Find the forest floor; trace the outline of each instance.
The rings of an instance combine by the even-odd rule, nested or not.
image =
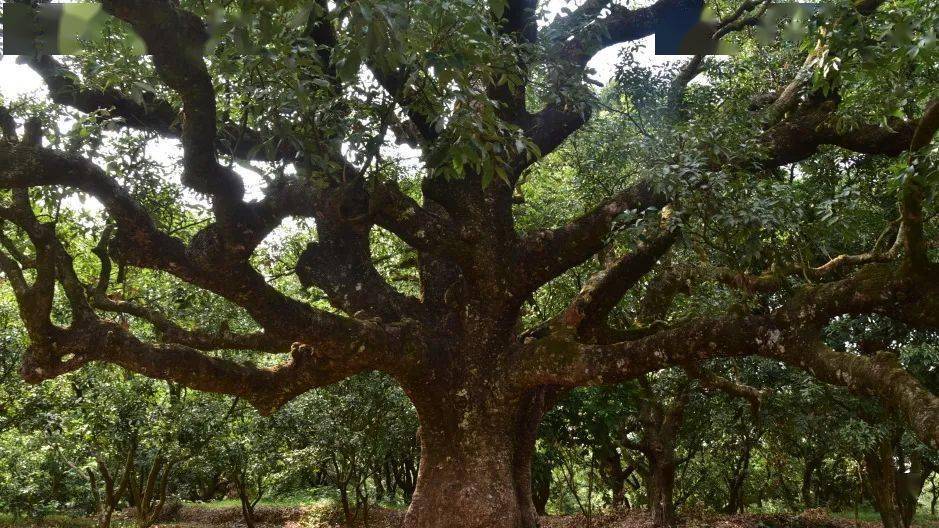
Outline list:
[[[358,522],[350,524],[344,523],[342,513],[332,503],[325,501],[314,505],[286,507],[259,506],[256,513],[259,525],[268,528],[399,528],[403,519],[404,511],[377,507],[369,509],[367,520],[360,517]],[[800,514],[751,514],[731,515],[701,514],[681,519],[681,525],[685,528],[881,528],[881,522],[834,516],[823,510],[809,510]],[[620,512],[597,514],[589,520],[583,515],[547,516],[541,519],[542,528],[652,528],[651,516],[645,512],[633,510]],[[244,526],[238,507],[208,508],[196,506],[184,506],[179,512],[177,522],[160,525],[166,528],[239,528]],[[939,528],[939,521],[921,521],[913,525],[922,528]]]
[[[258,528],[400,528],[404,515],[404,511],[372,506],[366,519],[360,514],[358,521],[350,524],[343,522],[343,513],[330,500],[313,504],[285,506],[281,505],[257,506],[256,515]],[[701,514],[680,519],[680,527],[685,528],[881,528],[881,523],[871,520],[870,514],[857,521],[852,516],[832,515],[824,510],[809,510],[799,514],[745,514],[735,515]],[[159,523],[153,528],[241,528],[245,527],[239,507],[211,505],[183,505],[171,521]],[[646,512],[631,510],[619,512],[597,514],[588,520],[584,515],[546,516],[541,519],[541,528],[652,528],[651,518]],[[45,528],[94,528],[94,522],[90,519],[61,516],[53,516],[40,523],[17,523],[16,526],[41,526]],[[115,528],[129,528],[134,525],[125,511],[115,517]],[[914,528],[939,528],[939,520],[914,521]],[[11,526],[7,519],[0,518],[0,526]]]

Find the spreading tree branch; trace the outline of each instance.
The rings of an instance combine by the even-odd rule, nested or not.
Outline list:
[[[922,173],[925,169],[921,166],[928,162],[916,158],[916,153],[930,144],[939,126],[939,99],[934,99],[927,107],[926,111],[915,130],[910,143],[909,169],[902,185],[900,202],[901,220],[900,236],[902,236],[906,257],[912,269],[917,272],[924,272],[929,265],[926,243],[923,231],[923,209],[922,204],[927,191]]]
[[[832,318],[844,314],[882,314],[915,327],[939,328],[936,302],[939,284],[935,277],[910,276],[895,264],[869,264],[841,281],[803,287],[783,306],[767,314],[738,314],[692,319],[635,340],[606,345],[582,344],[564,334],[555,333],[527,344],[528,354],[520,371],[526,372],[523,382],[570,386],[588,383],[614,383],[673,366],[698,365],[712,358],[756,355],[782,361],[796,368],[805,369],[824,381],[845,386],[856,393],[878,397],[901,413],[922,441],[939,447],[939,399],[896,363],[834,351],[821,344],[821,331]]]
[[[559,316],[559,320],[582,335],[598,328],[605,322],[607,316],[625,294],[657,265],[660,259],[671,247],[679,235],[677,230],[664,226],[661,232],[655,233],[647,240],[639,243],[635,249],[614,260],[600,271],[589,278],[584,286],[565,311]]]
[[[140,0],[107,0],[102,3],[105,10],[119,19],[129,23],[146,44],[157,71],[165,83],[178,93],[183,103],[183,117],[181,139],[184,148],[183,163],[183,182],[195,190],[215,197],[221,206],[239,203],[244,195],[244,186],[240,177],[231,170],[218,164],[216,144],[218,138],[215,91],[203,58],[204,49],[209,37],[204,22],[197,16],[176,6],[171,0],[148,1]]]
[[[569,269],[585,261],[604,247],[608,236],[618,216],[625,211],[635,211],[640,212],[651,207],[664,207],[667,203],[667,198],[646,181],[640,180],[599,205],[586,214],[574,219],[565,225],[555,229],[535,231],[524,236],[520,242],[522,254],[520,264],[529,289],[533,290]]]

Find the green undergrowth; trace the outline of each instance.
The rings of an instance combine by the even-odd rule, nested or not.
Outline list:
[[[880,522],[880,515],[874,510],[869,508],[864,508],[857,511],[857,520],[864,522]],[[924,509],[920,508],[916,513],[914,519],[914,523],[922,523],[926,522],[935,523],[939,523],[939,515],[931,515],[928,508]],[[831,512],[831,516],[851,520],[855,519],[855,511],[844,511],[842,512]]]
[[[0,513],[0,526],[7,527],[7,526],[28,527],[32,526],[54,528],[93,528],[96,524],[93,519],[80,516],[76,516],[64,514],[53,514],[47,515],[39,519],[33,519],[23,518],[15,519],[13,515]]]

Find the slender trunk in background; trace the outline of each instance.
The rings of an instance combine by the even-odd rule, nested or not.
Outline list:
[[[880,440],[864,457],[865,479],[867,492],[880,516],[884,528],[905,528],[900,508],[897,503],[896,470],[894,463],[894,447],[890,438]]]
[[[823,459],[819,456],[812,456],[806,460],[802,478],[801,494],[804,507],[808,509],[816,507],[816,501],[812,490],[814,477],[816,471],[821,464]]]

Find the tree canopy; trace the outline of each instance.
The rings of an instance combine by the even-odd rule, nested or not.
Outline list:
[[[376,370],[391,377],[413,404],[420,423],[420,469],[404,526],[534,527],[532,468],[542,418],[575,387],[628,385],[615,400],[635,402],[622,412],[590,397],[576,405],[602,407],[611,424],[546,443],[575,450],[586,434],[608,446],[600,471],[616,481],[612,455],[634,448],[647,459],[636,464],[659,522],[671,524],[675,466],[691,464],[678,431],[684,426],[707,430],[701,398],[742,397],[740,411],[710,421],[741,425],[726,453],[755,449],[757,420],[767,394],[805,384],[801,372],[883,406],[864,415],[874,424],[896,415],[922,449],[939,449],[939,401],[935,386],[935,333],[939,326],[939,266],[936,260],[935,190],[939,115],[935,1],[826,1],[814,13],[767,17],[772,1],[708,2],[703,31],[737,50],[731,57],[696,56],[659,68],[642,61],[636,44],[682,14],[702,8],[700,0],[661,0],[642,6],[602,0],[575,2],[550,17],[536,0],[190,2],[169,0],[106,0],[105,35],[76,57],[22,57],[48,86],[48,99],[3,102],[0,185],[3,190],[0,266],[20,316],[21,376],[33,384],[108,363],[170,384],[154,394],[156,409],[179,404],[178,386],[233,396],[268,416],[308,391]],[[612,81],[597,87],[590,60],[613,45],[622,48]],[[364,478],[337,449],[332,452],[333,477],[354,487]],[[731,504],[741,499],[749,459],[728,461]],[[249,511],[264,488],[264,475],[236,472]],[[156,476],[187,460],[157,452],[147,463]],[[150,490],[137,506],[137,514],[158,513],[164,501]],[[902,432],[867,467],[892,461]],[[247,443],[230,447],[244,460],[264,454]],[[187,423],[157,433],[173,439]],[[121,402],[120,393],[93,396]],[[381,447],[368,456],[395,456]]]

